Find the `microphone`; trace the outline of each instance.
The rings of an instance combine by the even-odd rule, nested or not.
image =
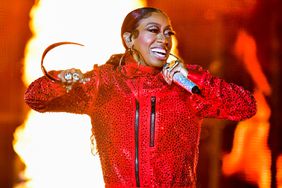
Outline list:
[[[201,92],[198,86],[180,72],[175,72],[173,76],[172,81],[183,88],[189,92],[193,94],[200,94]],[[179,64],[179,60],[176,60],[169,63],[166,63],[162,69],[170,71]]]
[[[199,94],[201,93],[199,87],[189,79],[181,73],[180,72],[176,72],[173,76],[173,82],[174,82],[185,89],[186,90],[193,94]]]

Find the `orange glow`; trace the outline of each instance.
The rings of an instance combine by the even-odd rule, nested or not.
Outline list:
[[[254,95],[257,102],[257,112],[255,116],[250,119],[240,122],[239,123],[236,128],[233,142],[233,147],[231,153],[224,155],[222,170],[225,175],[240,174],[248,181],[258,185],[261,188],[269,188],[271,181],[270,169],[271,163],[271,154],[269,149],[267,146],[267,139],[270,125],[269,122],[271,111],[265,99],[265,95],[270,95],[271,91],[270,85],[262,71],[256,55],[256,47],[255,40],[243,30],[239,32],[237,40],[235,44],[235,54],[243,61],[246,68],[254,80],[256,89]]]
[[[235,45],[235,52],[238,57],[242,59],[246,67],[246,68],[251,75],[255,83],[256,87],[261,91],[267,96],[271,94],[271,89],[266,77],[263,73],[262,68],[261,70],[260,64],[256,55],[257,51],[256,52],[256,47],[255,40],[243,30],[241,30],[238,35],[238,37],[237,41]]]
[[[70,45],[61,46],[51,51],[45,58],[45,66],[47,70],[60,70],[74,67],[80,69],[84,72],[92,69],[93,64],[103,64],[113,53],[122,53],[124,49],[121,42],[120,35],[120,29],[122,21],[126,14],[131,10],[146,5],[140,0],[130,0],[124,1],[106,0],[95,3],[91,0],[70,1],[68,0],[40,0],[32,9],[30,13],[31,19],[30,25],[33,35],[26,46],[25,55],[24,75],[23,79],[27,86],[37,78],[43,75],[41,71],[40,64],[41,55],[46,47],[52,43],[64,41],[70,41],[80,43],[85,45],[85,47]],[[26,121],[16,131],[14,135],[14,149],[26,165],[26,169],[22,173],[23,178],[26,182],[14,186],[14,188],[60,188],[64,187],[73,188],[81,187],[85,188],[100,187],[104,187],[104,184],[98,155],[93,156],[91,152],[91,144],[90,140],[91,132],[91,126],[89,117],[85,115],[77,115],[65,113],[48,113],[40,114],[32,110],[28,114]]]
[[[261,188],[270,188],[270,176],[271,154],[269,149],[267,146],[267,138],[269,130],[269,124],[268,120],[270,115],[270,110],[264,97],[261,92],[257,91],[255,93],[255,97],[257,101],[258,112],[254,117],[248,120],[243,121],[238,124],[235,132],[232,151],[228,154],[223,157],[223,163],[222,170],[225,175],[231,175],[237,173],[241,173],[246,180],[252,182],[256,184]]]
[[[277,188],[282,188],[282,155],[280,155],[277,160],[276,167],[277,165],[277,175],[276,173],[277,177]]]

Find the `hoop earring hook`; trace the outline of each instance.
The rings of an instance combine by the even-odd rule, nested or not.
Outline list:
[[[141,63],[138,61],[137,60],[138,66],[134,72],[132,77],[128,77],[125,72],[124,74],[122,71],[122,63],[126,55],[127,56],[129,53],[132,57],[134,52],[139,53],[138,51],[134,49],[134,46],[131,47],[126,49],[125,53],[122,55],[119,61],[118,69],[122,75],[128,78],[132,78],[136,76],[133,75],[139,70],[139,67]]]

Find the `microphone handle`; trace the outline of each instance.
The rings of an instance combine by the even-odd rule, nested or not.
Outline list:
[[[176,72],[173,77],[173,81],[182,87],[186,90],[193,94],[200,94],[200,90],[196,84],[191,81],[191,80],[186,77],[181,73],[180,72]]]

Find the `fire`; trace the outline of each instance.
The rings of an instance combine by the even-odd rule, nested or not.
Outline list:
[[[68,45],[62,46],[55,49],[46,56],[45,63],[46,69],[51,70],[59,70],[73,67],[81,69],[84,72],[92,69],[93,64],[100,64],[105,62],[109,58],[111,54],[124,52],[120,37],[120,28],[123,18],[130,10],[145,5],[143,1],[139,0],[129,0],[120,2],[113,0],[106,0],[95,3],[91,0],[70,1],[68,0],[41,0],[32,8],[30,25],[33,35],[26,47],[24,71],[24,82],[28,85],[34,80],[42,75],[40,67],[40,62],[41,54],[47,46],[53,43],[63,41],[69,41],[81,43],[86,47]],[[97,155],[93,156],[91,153],[91,145],[90,141],[91,131],[91,127],[90,120],[88,116],[70,114],[64,113],[48,113],[40,114],[31,110],[28,115],[24,123],[15,131],[14,148],[26,166],[22,174],[23,183],[14,186],[18,188],[31,188],[36,187],[45,188],[78,187],[104,187],[99,159]]]
[[[276,166],[277,168],[277,188],[282,188],[282,155],[280,155],[277,160]]]
[[[226,175],[231,175],[237,173],[243,174],[247,181],[249,181],[259,185],[260,188],[270,188],[270,176],[271,154],[269,149],[267,146],[267,138],[269,130],[269,124],[268,120],[270,115],[270,109],[264,97],[261,92],[257,91],[255,93],[255,97],[257,101],[258,112],[254,117],[248,120],[240,122],[237,126],[234,137],[232,152],[224,156],[223,161],[223,173]]]
[[[238,173],[243,175],[246,180],[258,185],[261,188],[269,188],[271,180],[270,170],[271,162],[271,155],[270,150],[267,145],[267,139],[270,125],[269,123],[269,119],[271,112],[270,108],[266,101],[265,95],[271,95],[271,88],[265,76],[262,71],[256,55],[256,47],[255,40],[243,30],[239,32],[235,47],[235,52],[238,57],[242,59],[247,69],[251,75],[255,83],[256,89],[254,95],[257,101],[257,114],[250,119],[240,122],[237,126],[234,137],[233,146],[231,153],[227,154],[223,157],[223,165],[222,170],[225,175],[230,175]]]

